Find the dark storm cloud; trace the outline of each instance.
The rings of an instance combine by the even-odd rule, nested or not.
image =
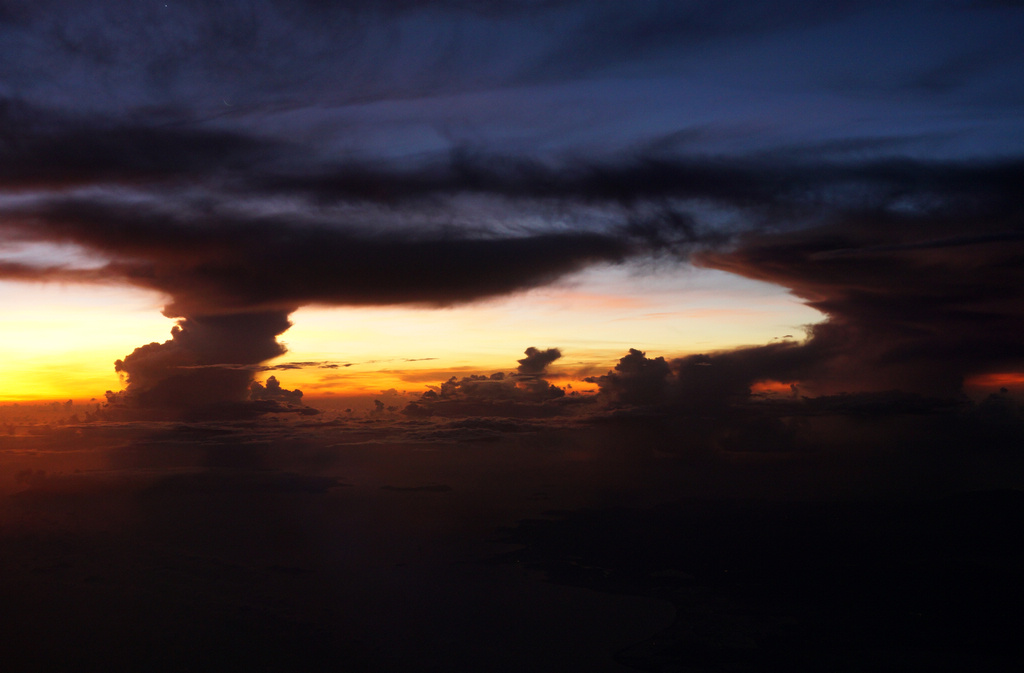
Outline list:
[[[1007,187],[1018,184],[1024,171],[1019,161],[957,163],[898,159],[820,162],[820,155],[836,155],[830,148],[864,152],[898,146],[900,138],[838,140],[780,149],[745,158],[691,157],[661,153],[627,153],[604,159],[539,160],[528,155],[495,154],[462,148],[412,164],[338,160],[320,157],[294,143],[273,140],[248,131],[169,126],[129,119],[106,119],[50,111],[8,99],[0,107],[0,185],[10,190],[40,185],[55,188],[94,185],[140,187],[150,183],[199,187],[215,191],[207,199],[277,197],[291,194],[313,198],[316,204],[363,202],[402,204],[465,194],[478,194],[511,199],[572,200],[630,205],[665,198],[710,200],[727,206],[755,208],[825,204],[831,206],[856,205],[870,197],[882,204],[905,195],[931,197],[1008,195]],[[76,208],[89,209],[89,204],[75,203]]]
[[[169,341],[141,346],[123,359],[115,361],[115,370],[125,377],[126,389],[117,393],[107,392],[108,405],[113,416],[133,416],[155,410],[175,412],[225,403],[239,405],[249,399],[252,372],[234,366],[259,363],[284,353],[285,349],[275,338],[290,327],[287,310],[270,312],[218,315],[190,315],[178,321]],[[251,399],[262,401],[273,398],[255,396]]]
[[[966,378],[987,373],[1020,371],[1024,366],[1024,290],[1024,201],[1016,188],[1019,167],[1002,166],[973,175],[965,167],[920,172],[917,186],[901,178],[883,189],[886,195],[863,203],[840,196],[840,208],[821,203],[811,211],[817,222],[794,228],[747,231],[727,246],[696,252],[695,263],[780,285],[826,316],[826,321],[807,328],[807,338],[691,356],[671,362],[633,351],[605,376],[594,378],[607,398],[619,404],[646,405],[671,403],[706,409],[746,399],[753,384],[764,381],[796,383],[803,394],[893,390],[943,397],[959,394]],[[879,185],[895,175],[910,176],[907,166],[895,166],[892,172],[879,169]]]
[[[349,199],[398,201],[441,194],[469,193],[526,199],[578,199],[583,201],[635,203],[639,200],[666,197],[699,197],[754,204],[781,198],[786,182],[801,177],[787,174],[776,176],[766,174],[761,166],[736,165],[712,160],[667,159],[655,157],[626,157],[614,162],[570,162],[565,165],[547,165],[527,157],[487,156],[457,150],[448,158],[424,169],[396,172],[369,166],[324,166],[320,173],[266,178],[257,188],[277,191],[306,193],[326,202]]]
[[[908,136],[906,127],[850,138],[796,136],[773,149],[716,155],[681,152],[677,144],[643,142],[644,132],[622,128],[621,144],[584,120],[525,133],[557,100],[523,84],[574,82],[602,92],[612,118],[621,112],[613,82],[578,78],[659,61],[677,75],[695,52],[788,35],[890,10],[851,2],[811,8],[799,3],[528,3],[396,2],[158,3],[118,7],[66,1],[44,9],[30,3],[6,3],[0,13],[0,46],[13,56],[0,65],[0,244],[59,246],[47,262],[0,257],[0,279],[126,283],[166,294],[165,314],[182,319],[171,340],[142,347],[117,364],[129,387],[121,397],[159,406],[206,400],[245,402],[253,374],[284,349],[277,341],[292,311],[307,304],[448,306],[537,287],[593,264],[619,263],[640,257],[683,259],[697,251],[701,263],[784,285],[830,316],[793,361],[790,377],[823,381],[859,369],[842,361],[877,365],[899,379],[891,362],[914,363],[948,388],[957,377],[1013,361],[1017,273],[1023,169],[1020,160],[942,162],[891,158]],[[964,61],[970,78],[996,72],[999,49],[972,38],[960,48],[897,65],[901,77],[936,64]],[[735,381],[786,374],[780,349],[766,347],[731,365]],[[508,137],[450,129],[485,128],[495,107],[493,91],[519,102]],[[544,134],[563,135],[576,126],[584,133],[557,152],[545,150]],[[369,131],[387,139],[349,153],[346,138]],[[67,249],[85,252],[100,265],[82,267],[67,259]],[[915,138],[957,133],[955,129],[913,128]],[[951,9],[920,16],[948,27]],[[859,357],[843,360],[843,344],[858,344]],[[949,281],[966,267],[973,274],[964,284]],[[407,140],[392,133],[411,126],[420,129]],[[961,348],[983,349],[987,355],[959,356]],[[977,27],[984,36],[1002,25],[991,22]],[[935,357],[955,364],[929,369]],[[941,289],[929,294],[928,277]]]
[[[766,345],[693,355],[669,361],[662,356],[650,357],[644,352],[632,348],[606,375],[591,377],[585,380],[599,385],[599,398],[613,407],[673,407],[689,413],[722,413],[734,408],[736,404],[748,401],[753,383],[766,380],[782,381],[802,380],[813,372],[813,365],[820,356],[818,347],[788,341]]]
[[[572,32],[561,48],[542,61],[533,74],[594,70],[636,60],[664,58],[668,52],[691,51],[710,43],[754,37],[784,30],[794,30],[841,19],[850,14],[866,11],[882,3],[872,2],[839,2],[815,4],[791,0],[768,2],[747,1],[726,3],[703,0],[681,2],[663,1],[641,3],[606,3],[599,10],[585,12],[580,18],[579,30]]]
[[[530,24],[565,2],[478,3],[440,0],[433,2],[356,2],[200,1],[102,4],[64,0],[43,7],[33,3],[6,3],[0,17],[0,41],[6,52],[19,55],[0,64],[0,83],[34,100],[59,100],[77,107],[120,111],[126,107],[177,108],[180,117],[203,118],[269,104],[286,107],[310,102],[310,95],[337,101],[373,100],[463,90],[487,82],[487,75],[521,59],[503,50],[523,28],[551,40]],[[476,64],[464,58],[467,48],[477,52]]]
[[[114,120],[45,109],[14,99],[0,99],[0,186],[9,189],[23,189],[31,187],[58,187],[110,183],[138,184],[158,180],[186,179],[192,182],[230,171],[240,171],[258,162],[274,149],[281,153],[275,143],[229,131],[162,126],[152,121]]]
[[[690,408],[723,408],[749,397],[751,385],[764,381],[795,383],[802,394],[895,390],[945,398],[959,394],[966,378],[979,374],[1020,371],[1024,366],[1024,293],[1024,200],[1018,187],[1024,178],[1020,162],[943,164],[888,160],[857,165],[822,165],[817,173],[781,170],[765,182],[780,187],[749,212],[759,217],[760,225],[738,234],[727,244],[702,248],[691,257],[697,264],[780,285],[826,316],[826,321],[807,328],[807,339],[697,355],[670,362],[633,350],[607,375],[595,378],[607,400],[624,405],[678,404]]]
[[[297,307],[313,303],[352,305],[409,304],[444,306],[535,287],[596,262],[620,262],[635,252],[636,242],[618,234],[579,232],[550,232],[510,237],[481,237],[450,232],[380,232],[325,222],[298,223],[278,217],[245,217],[206,212],[171,212],[169,208],[109,199],[54,197],[11,209],[3,233],[9,241],[72,244],[109,260],[105,267],[81,269],[3,262],[4,277],[19,280],[73,280],[121,282],[160,291],[171,297],[164,314],[182,318],[170,341],[141,347],[115,366],[126,377],[127,389],[108,398],[118,409],[178,409],[206,405],[218,401],[237,403],[246,400],[254,366],[285,352],[275,338],[288,328],[287,316]]]
[[[530,347],[525,350],[525,358],[518,360],[519,366],[513,373],[473,374],[460,378],[454,376],[407,405],[401,413],[413,418],[433,416],[446,417],[489,417],[536,418],[557,416],[571,413],[583,400],[578,396],[567,396],[565,390],[552,384],[544,378],[547,366],[561,357],[560,349],[552,348],[544,350]]]
[[[635,204],[596,231],[551,231],[505,236],[458,229],[373,231],[316,215],[311,221],[228,211],[225,207],[121,202],[117,198],[47,197],[6,209],[5,236],[11,240],[73,244],[110,261],[100,269],[48,268],[5,262],[6,277],[63,280],[108,278],[163,292],[172,297],[164,313],[183,318],[182,335],[202,321],[237,314],[270,321],[244,338],[260,345],[249,358],[221,359],[202,352],[181,357],[199,341],[180,344],[178,336],[166,343],[175,367],[230,365],[208,389],[243,399],[252,375],[237,366],[256,365],[283,352],[274,339],[287,327],[286,315],[306,304],[413,304],[443,306],[535,287],[596,262],[615,262],[665,249],[683,255],[700,244],[699,263],[786,286],[831,318],[813,329],[803,361],[785,371],[771,350],[749,352],[747,384],[767,377],[811,380],[823,391],[884,381],[891,387],[954,389],[965,375],[1014,364],[1019,356],[1020,255],[1022,198],[1017,189],[1024,171],[1019,163],[960,164],[901,161],[814,165],[760,159],[729,164],[716,160],[628,160],[622,165],[569,169],[562,173],[538,168],[530,178],[500,162],[494,171],[445,170],[430,189],[421,189],[428,168],[415,178],[402,171],[375,180],[386,189],[450,198],[461,191],[490,193],[505,197],[557,199],[566,204],[602,201]],[[701,224],[699,214],[678,211],[689,198],[748,213],[745,236],[736,238]],[[125,358],[130,391],[145,389],[131,367],[150,358]],[[171,388],[182,392],[193,387],[178,380]],[[666,205],[669,196],[684,199],[681,206]],[[656,216],[637,214],[650,204]],[[159,392],[152,399],[167,402]]]
[[[799,382],[801,392],[816,394],[889,389],[943,396],[956,395],[969,376],[1024,368],[1024,290],[1024,235],[1016,208],[993,207],[990,212],[981,207],[970,212],[900,213],[878,211],[847,214],[828,224],[784,233],[747,233],[731,249],[700,252],[696,263],[784,286],[828,317],[826,321],[809,327],[806,342],[791,341],[692,356],[670,363],[633,351],[608,375],[594,379],[613,400],[634,404],[681,402],[699,406],[734,401],[748,395],[750,386],[760,381]],[[953,236],[957,231],[978,233]]]
[[[208,76],[231,73],[275,82],[298,55],[315,55],[355,69],[361,79],[359,52],[387,57],[386,51],[398,43],[394,25],[409,19],[421,20],[420,29],[433,38],[422,41],[443,58],[452,41],[470,39],[458,32],[458,19],[504,20],[519,23],[522,31],[542,17],[573,37],[573,50],[558,54],[563,70],[569,54],[586,57],[587,65],[626,57],[639,50],[775,30],[784,27],[802,26],[841,17],[865,3],[830,3],[825,9],[794,1],[778,3],[741,2],[725,6],[712,2],[589,3],[578,0],[541,0],[521,2],[473,2],[457,0],[362,2],[195,2],[101,5],[73,0],[65,0],[42,7],[32,3],[5,3],[0,22],[21,47],[53,60],[70,55],[91,64],[126,68],[133,64],[140,72],[139,80],[174,85],[189,70],[220,69],[221,73],[203,72]],[[243,57],[268,72],[243,73]],[[306,43],[287,44],[286,37],[303,33]],[[6,66],[13,74],[28,69],[26,64],[13,63]]]
[[[570,198],[590,201],[635,203],[638,199],[666,197],[714,198],[732,202],[759,203],[780,197],[786,181],[806,181],[817,173],[789,166],[784,174],[771,179],[761,165],[639,156],[606,163],[578,161],[553,165],[525,156],[490,155],[460,147],[445,156],[412,166],[389,165],[379,162],[323,160],[296,145],[240,131],[183,127],[133,119],[108,118],[51,110],[10,98],[0,101],[0,186],[10,189],[43,186],[57,188],[103,184],[134,186],[156,183],[203,185],[250,197],[297,193],[313,197],[320,203],[357,201],[402,202],[469,193],[515,198],[549,199]]]
[[[478,238],[454,233],[397,232],[389,234],[321,224],[303,226],[271,217],[243,221],[229,216],[172,214],[135,205],[94,202],[72,199],[11,213],[22,221],[7,227],[22,239],[76,244],[114,259],[105,269],[114,279],[167,293],[173,299],[164,312],[170,316],[286,308],[314,303],[350,305],[397,304],[449,305],[534,287],[595,262],[620,262],[636,251],[633,241],[613,234],[557,232],[523,236]]]
[[[518,375],[528,377],[539,376],[543,375],[547,366],[562,356],[560,350],[556,348],[552,348],[541,350],[534,347],[528,347],[525,352],[526,357],[522,359],[518,360],[519,365],[517,369]]]
[[[343,11],[367,12],[374,13],[380,12],[438,10],[456,10],[474,13],[502,15],[524,13],[534,10],[576,4],[580,0],[519,0],[512,2],[501,0],[343,0],[300,0],[296,2],[285,0],[278,0],[274,3],[286,8],[298,6],[315,16]]]
[[[902,213],[866,213],[821,227],[776,236],[750,235],[731,252],[702,254],[700,263],[782,285],[828,316],[828,321],[813,327],[804,350],[805,362],[787,377],[766,374],[766,378],[811,378],[823,390],[838,391],[842,386],[956,392],[966,376],[998,371],[1018,371],[1024,364],[1024,350],[1020,336],[1024,327],[1024,270],[1024,245],[1018,208],[1004,211],[921,215]]]
[[[941,455],[954,458],[968,453],[998,455],[1015,454],[1024,434],[1024,416],[1019,405],[1005,392],[995,393],[979,403],[946,388],[932,387],[924,391],[862,388],[857,392],[805,396],[827,366],[843,359],[857,360],[855,349],[822,354],[823,345],[812,340],[805,345],[793,342],[696,355],[671,361],[632,349],[607,375],[591,378],[601,389],[581,407],[580,422],[594,425],[612,444],[635,447],[637,452],[672,454],[703,465],[723,460],[741,466],[748,460],[792,460],[799,456],[844,456],[843,461],[880,455],[899,455],[913,470]],[[751,385],[765,377],[808,376],[812,386],[796,386],[786,393],[752,393]],[[864,465],[849,464],[844,469],[854,475]],[[869,369],[872,364],[859,361],[858,365]],[[876,378],[871,385],[885,385]],[[906,485],[915,479],[904,477]]]
[[[588,377],[586,381],[598,384],[601,392],[615,404],[644,406],[666,404],[672,397],[672,373],[664,357],[647,358],[645,353],[635,349],[630,349],[629,353],[620,359],[613,370],[602,376],[596,377]]]
[[[266,381],[265,385],[255,381],[250,386],[250,399],[255,400],[268,400],[281,402],[291,404],[302,404],[303,393],[300,389],[290,390],[284,389],[281,384],[275,376],[270,376]]]
[[[6,3],[0,16],[0,40],[5,52],[18,55],[0,64],[0,79],[14,95],[120,114],[127,109],[174,110],[179,119],[208,119],[252,110],[289,109],[322,102],[341,103],[389,100],[486,90],[513,85],[562,83],[656,65],[654,72],[702,73],[714,68],[724,48],[750,71],[768,68],[772,78],[791,76],[785,46],[821,26],[832,27],[841,41],[900,46],[895,33],[875,31],[864,40],[861,26],[844,27],[852,20],[871,16],[877,24],[906,23],[924,44],[922,62],[914,69],[890,58],[886,64],[898,77],[926,79],[942,72],[941,64],[975,59],[963,72],[983,75],[999,66],[985,53],[1006,54],[1008,49],[987,33],[962,32],[956,41],[937,27],[985,20],[988,33],[1001,27],[984,12],[964,12],[972,4],[841,2],[818,4],[789,0],[778,2],[584,2],[580,0],[521,2],[463,2],[458,0],[365,2],[194,2],[101,4],[67,0],[48,4]],[[881,66],[871,55],[837,53],[800,66],[810,70],[854,72],[847,80],[871,83]],[[973,81],[960,75],[950,86],[969,91]]]
[[[825,214],[840,209],[872,207],[929,206],[958,199],[960,207],[1014,207],[1021,202],[1014,189],[1024,177],[1024,165],[1019,160],[943,162],[894,158],[853,161],[810,160],[807,148],[786,148],[754,156],[725,158],[626,154],[611,160],[573,160],[557,163],[535,161],[527,157],[489,156],[459,151],[445,160],[414,170],[385,170],[371,166],[321,167],[321,173],[283,178],[267,178],[257,189],[308,194],[323,202],[358,200],[391,202],[468,193],[527,200],[534,199],[634,206],[674,199],[699,201],[723,207],[765,211],[776,217],[814,215],[805,209],[814,208]],[[713,235],[688,213],[669,210],[660,212],[660,220],[650,233],[673,233],[675,237],[696,242]],[[632,233],[645,233],[634,222]],[[911,199],[928,200],[916,205]]]

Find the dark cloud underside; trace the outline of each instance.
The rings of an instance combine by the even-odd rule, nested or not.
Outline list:
[[[165,314],[182,319],[170,341],[143,346],[117,364],[129,385],[121,399],[154,406],[247,399],[255,370],[284,349],[277,341],[292,311],[304,305],[453,305],[535,288],[590,265],[627,263],[638,258],[697,263],[784,286],[828,316],[806,342],[710,355],[728,390],[765,378],[796,379],[821,391],[879,386],[952,391],[966,375],[1020,369],[1024,165],[1019,144],[1019,32],[1024,14],[1011,6],[833,3],[829,5],[687,2],[618,3],[310,2],[98,4],[68,0],[45,7],[13,1],[0,8],[0,97],[0,280],[125,283],[166,294]],[[551,350],[521,360],[520,376],[540,376]],[[38,263],[5,254],[20,245],[52,251]]]

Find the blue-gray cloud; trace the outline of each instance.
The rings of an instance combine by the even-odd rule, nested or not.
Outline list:
[[[0,168],[0,244],[56,244],[85,251],[96,262],[82,267],[61,256],[35,263],[0,255],[0,279],[128,283],[167,294],[166,314],[182,319],[171,341],[143,348],[120,362],[132,397],[164,403],[210,377],[209,394],[242,401],[257,367],[284,348],[277,342],[292,310],[305,305],[410,304],[444,306],[529,289],[594,264],[624,263],[642,256],[682,261],[697,253],[702,263],[785,285],[832,317],[811,340],[821,345],[831,330],[894,334],[883,320],[913,314],[915,327],[898,330],[903,350],[949,355],[921,334],[954,330],[984,356],[958,360],[950,376],[1008,362],[1015,352],[1005,337],[1017,319],[1004,287],[1020,285],[1013,259],[1021,231],[1019,78],[1010,76],[1024,55],[1015,36],[1024,19],[1018,8],[842,3],[812,8],[800,3],[385,2],[198,2],[104,5],[68,0],[54,4],[4,3],[0,18]],[[957,304],[924,301],[926,279],[933,279]],[[244,325],[239,352],[221,358],[218,344]],[[995,272],[955,286],[964,262]],[[896,355],[885,348],[863,350],[880,362]],[[902,268],[891,257],[913,258]]]

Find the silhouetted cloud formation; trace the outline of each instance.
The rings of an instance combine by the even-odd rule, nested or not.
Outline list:
[[[702,170],[683,161],[628,165],[600,178],[544,175],[533,198],[557,197],[569,204],[603,198],[611,219],[596,230],[482,234],[474,231],[389,228],[380,231],[324,219],[304,222],[282,216],[199,209],[194,204],[122,203],[117,198],[45,197],[6,208],[5,235],[12,240],[72,244],[108,260],[103,267],[40,267],[14,262],[0,267],[6,278],[124,282],[160,291],[171,297],[164,314],[183,319],[165,354],[147,345],[117,366],[128,377],[126,394],[156,405],[173,404],[174,390],[184,395],[193,379],[215,377],[203,395],[243,398],[252,376],[237,372],[177,372],[166,386],[154,381],[176,367],[257,364],[284,352],[274,339],[287,328],[287,314],[310,303],[350,305],[409,304],[442,306],[533,288],[591,264],[667,252],[684,257],[695,250],[697,263],[786,286],[830,318],[811,329],[809,342],[717,356],[717,371],[728,368],[746,384],[762,379],[801,380],[819,392],[880,388],[955,391],[964,376],[1020,366],[1021,297],[1024,235],[1017,217],[1023,204],[1016,188],[1024,171],[1015,163],[962,166],[910,163],[794,167],[783,163],[766,175],[742,164]],[[739,234],[700,223],[701,215],[683,202],[653,219],[644,214],[653,195],[701,197],[748,214]],[[505,199],[519,189],[519,177],[484,186],[470,175],[467,190],[498,189]],[[230,358],[220,358],[219,341],[243,344]],[[519,373],[533,373],[535,353],[529,356]],[[615,205],[637,200],[625,212]]]
[[[249,399],[252,372],[232,365],[253,365],[284,353],[285,349],[275,339],[291,325],[287,318],[288,311],[258,313],[194,316],[181,319],[172,330],[172,338],[164,343],[153,343],[140,347],[115,364],[115,369],[125,377],[126,388],[118,393],[107,392],[108,403],[113,410],[129,413],[144,412],[148,410],[181,410],[224,402],[239,403]],[[275,399],[256,396],[254,400]]]
[[[443,416],[545,417],[563,414],[583,400],[579,396],[567,397],[564,390],[543,378],[548,365],[562,356],[558,348],[541,349],[530,347],[525,350],[526,358],[520,359],[517,371],[512,373],[473,374],[462,378],[452,377],[435,389],[428,390],[417,401],[407,404],[401,413],[412,417]]]
[[[895,451],[911,462],[921,456],[954,455],[966,451],[984,453],[1015,452],[1024,434],[1024,416],[1018,403],[1003,390],[977,403],[957,392],[940,389],[868,389],[832,394],[800,394],[812,391],[817,381],[812,377],[823,369],[821,353],[811,339],[805,344],[789,342],[690,356],[669,361],[632,348],[608,374],[587,379],[599,385],[599,392],[578,408],[580,421],[593,423],[607,432],[607,441],[637,447],[635,451],[675,454],[699,461],[716,460],[715,456],[741,454],[819,454],[824,450],[853,455]],[[757,392],[752,385],[764,379],[808,374],[809,384],[794,385],[788,392]]]
[[[125,386],[102,401],[0,405],[0,659],[8,670],[560,670],[564,669],[827,670],[915,669],[1022,670],[1019,625],[1024,423],[1024,7],[1018,2],[667,0],[191,0],[127,2],[3,0],[0,13],[0,291],[21,310],[8,282],[99,284],[144,289],[176,324],[166,341],[141,345],[114,364]],[[580,304],[528,339],[503,372],[473,372],[452,362],[404,371],[403,352],[300,354],[286,362],[284,335],[302,307],[374,306],[449,307],[597,276],[596,285],[554,295]],[[825,314],[818,325],[780,328],[797,336],[721,350],[714,334],[670,344],[646,322],[644,287],[661,303],[666,268],[715,315],[734,314],[718,273],[687,275],[694,265],[773,284]],[[305,391],[333,391],[375,362],[425,394],[382,390],[371,411],[339,395],[334,410],[313,410],[289,378],[305,368]],[[532,304],[552,316],[556,302],[538,292],[488,323],[438,314],[442,332],[521,328],[517,313]],[[630,281],[630,306],[599,296],[609,264]],[[599,390],[573,391],[566,382],[575,367]],[[515,569],[476,563],[503,547]],[[413,352],[430,351],[429,334],[408,333]],[[60,350],[77,353],[79,334],[66,333]],[[976,488],[1013,491],[931,499]]]
[[[586,381],[598,384],[601,392],[608,396],[613,402],[629,405],[652,405],[663,404],[669,401],[672,384],[672,373],[668,364],[663,357],[647,358],[645,353],[635,349],[630,349],[629,353],[620,359],[613,370],[600,377],[588,377]]]
[[[519,365],[516,371],[520,377],[535,376],[541,376],[549,364],[560,358],[562,354],[558,348],[550,348],[542,351],[534,347],[528,347],[525,352],[526,357],[522,359],[518,360]]]
[[[302,404],[303,393],[300,389],[290,390],[284,389],[275,376],[269,376],[265,385],[255,381],[250,385],[250,399],[255,400],[269,400],[282,402],[292,404]]]
[[[955,391],[965,375],[1022,368],[1019,333],[1024,164],[1018,147],[1022,12],[1006,6],[922,8],[917,3],[741,4],[532,2],[190,2],[113,8],[66,0],[56,9],[9,2],[0,12],[0,42],[20,53],[0,66],[0,280],[128,284],[166,294],[165,314],[181,321],[169,342],[141,347],[116,365],[129,386],[115,403],[176,408],[213,401],[245,402],[254,371],[284,350],[277,341],[294,309],[309,305],[453,305],[539,287],[587,266],[647,259],[700,264],[783,285],[829,316],[805,342],[708,355],[716,386],[735,391],[764,378],[798,381],[811,392],[878,389]],[[604,383],[624,400],[645,401],[657,364],[634,371],[627,364]],[[7,256],[7,247],[38,246],[47,252],[33,261]],[[221,342],[238,342],[240,351],[222,356]],[[518,376],[536,375],[529,354]]]
[[[820,392],[890,388],[944,394],[957,392],[966,376],[1001,371],[1019,371],[1024,365],[1024,343],[1020,338],[1024,323],[1024,232],[1020,225],[1021,200],[1008,198],[1005,202],[974,203],[967,207],[947,204],[924,212],[861,212],[849,214],[825,225],[780,235],[747,235],[731,251],[702,253],[699,263],[789,287],[793,293],[828,316],[827,321],[812,327],[804,346],[781,345],[773,351],[749,352],[749,367],[763,378],[806,381]]]

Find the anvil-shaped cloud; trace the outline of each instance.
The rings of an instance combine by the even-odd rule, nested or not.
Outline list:
[[[708,266],[783,285],[828,316],[806,342],[709,355],[738,387],[761,379],[794,380],[818,392],[879,387],[955,391],[966,375],[1021,369],[1024,170],[1018,146],[1005,141],[1019,135],[1019,41],[1006,40],[1024,21],[1014,7],[943,8],[923,14],[916,3],[841,3],[814,9],[789,1],[781,11],[750,2],[728,11],[718,3],[410,3],[176,3],[164,9],[131,7],[112,22],[108,9],[69,0],[60,20],[31,4],[8,3],[0,12],[0,41],[26,56],[0,65],[0,244],[54,244],[86,252],[96,264],[0,258],[1,279],[128,284],[166,294],[165,314],[180,321],[168,342],[143,346],[116,363],[128,386],[111,400],[127,407],[175,408],[248,399],[253,367],[284,352],[278,340],[295,309],[308,305],[452,305],[535,288],[587,266],[647,258]],[[909,15],[927,18],[896,38],[883,27]],[[931,112],[939,107],[968,121],[937,125]],[[820,103],[821,124],[807,124],[807,95]],[[805,58],[823,42],[835,47],[824,60]],[[782,92],[764,97],[726,95],[726,90]],[[979,106],[986,109],[987,131],[970,122]],[[858,25],[878,39],[863,41]]]

